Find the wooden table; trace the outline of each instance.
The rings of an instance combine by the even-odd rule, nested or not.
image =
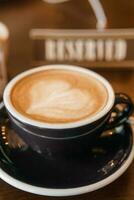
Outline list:
[[[47,4],[40,0],[30,0],[22,1],[24,0],[15,1],[11,0],[4,3],[0,3],[0,20],[4,22],[8,26],[11,33],[10,40],[10,50],[8,62],[8,74],[10,78],[22,71],[32,67],[31,62],[31,43],[29,37],[29,32],[31,28],[95,28],[96,20],[92,11],[88,4],[88,0],[71,0],[70,2],[58,5],[51,5]],[[76,200],[81,199],[86,200],[90,199],[93,200],[134,200],[134,162],[129,168],[125,174],[121,176],[118,180],[106,187],[97,191],[87,194],[74,197],[69,197],[68,199]],[[110,0],[102,0],[106,13],[108,17],[108,28],[123,28],[134,27],[134,0],[125,1],[127,0],[120,0],[116,1]],[[130,70],[96,70],[110,81],[116,91],[121,91],[129,94],[134,101],[134,71]],[[24,192],[14,188],[1,180],[0,183],[0,200],[18,199],[21,200],[48,199],[53,200],[57,198],[44,197],[38,196]]]

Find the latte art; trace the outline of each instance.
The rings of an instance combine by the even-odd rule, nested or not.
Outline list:
[[[11,94],[11,99],[13,104],[17,111],[21,112],[24,115],[30,118],[48,123],[65,123],[78,121],[89,117],[94,115],[102,109],[106,103],[107,99],[107,92],[104,86],[94,78],[90,77],[85,74],[81,74],[75,71],[64,70],[60,70],[48,70],[30,75],[20,80],[14,87]]]
[[[92,106],[94,105],[94,101],[91,97],[90,99],[90,94],[86,91],[80,91],[82,90],[76,88],[72,88],[70,84],[64,81],[52,80],[51,82],[47,81],[42,81],[34,85],[31,89],[31,103],[29,107],[26,111],[26,113],[31,114],[37,114],[44,117],[53,118],[57,119],[57,120],[62,118],[67,120],[70,119],[76,119],[80,117],[84,117],[85,115],[89,113],[89,111],[87,111],[87,106]]]

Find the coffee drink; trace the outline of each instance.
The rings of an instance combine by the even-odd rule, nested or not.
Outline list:
[[[16,83],[12,89],[10,94],[10,98],[13,105],[16,110],[24,116],[34,120],[52,124],[76,122],[89,118],[95,115],[102,110],[105,106],[107,102],[108,96],[107,90],[103,84],[100,81],[85,73],[81,73],[76,70],[58,69],[47,69],[49,70],[38,71],[24,77],[18,81]]]

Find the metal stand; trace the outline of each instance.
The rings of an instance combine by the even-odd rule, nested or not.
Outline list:
[[[106,28],[107,22],[107,18],[102,5],[100,1],[101,0],[88,0],[89,3],[93,10],[97,20],[96,27],[98,30],[102,30]],[[71,1],[69,0],[42,0],[48,3],[54,3],[52,4],[58,3],[62,3],[67,1]]]

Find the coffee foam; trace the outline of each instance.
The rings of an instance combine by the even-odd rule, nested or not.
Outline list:
[[[60,123],[75,122],[86,118],[94,115],[100,111],[105,105],[107,101],[107,92],[104,86],[100,82],[93,78],[85,74],[81,74],[75,71],[63,70],[48,70],[30,75],[22,79],[16,84],[12,90],[11,95],[11,99],[12,103],[16,109],[18,111],[22,114],[32,119],[49,123]]]

